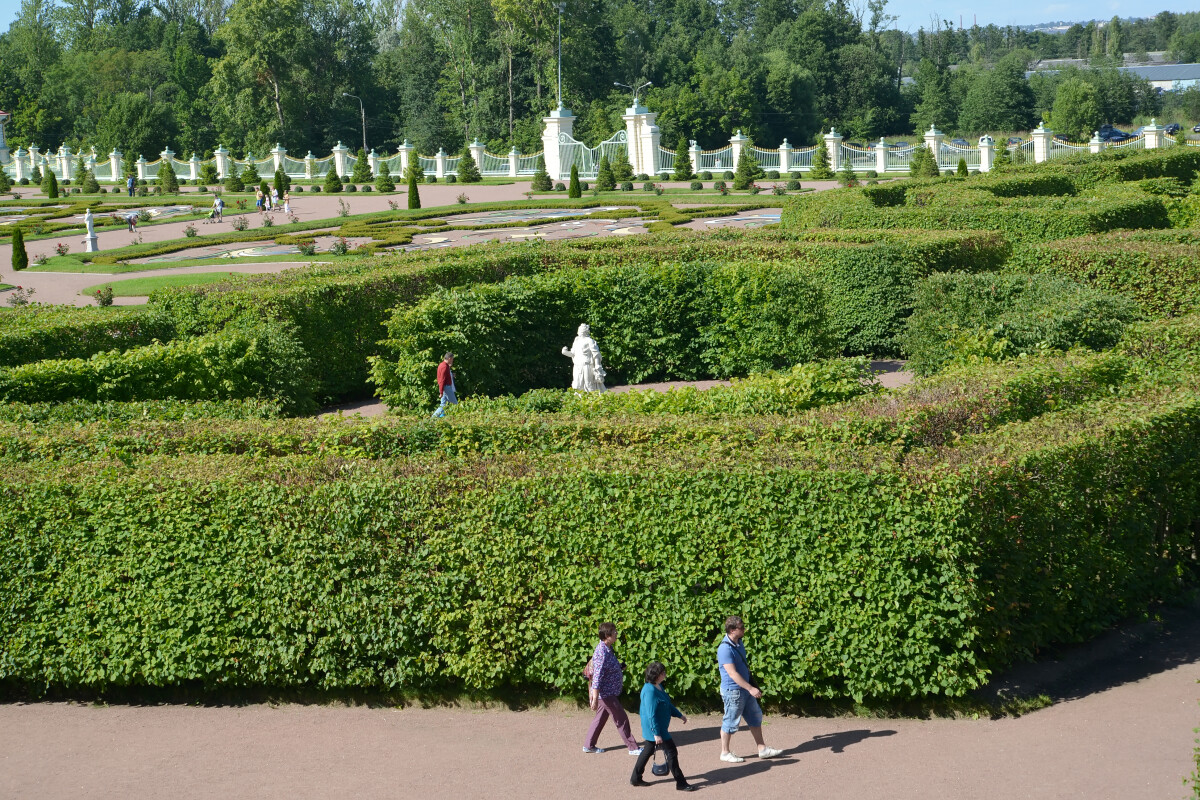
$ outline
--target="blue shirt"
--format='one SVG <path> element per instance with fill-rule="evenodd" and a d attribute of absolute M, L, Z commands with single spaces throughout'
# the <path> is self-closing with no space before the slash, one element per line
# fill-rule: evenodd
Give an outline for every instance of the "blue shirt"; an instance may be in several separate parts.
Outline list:
<path fill-rule="evenodd" d="M 750 673 L 747 661 L 744 643 L 739 641 L 736 646 L 727 635 L 718 647 L 717 659 L 720 676 L 720 688 L 722 692 L 741 688 L 728 673 L 724 666 L 726 664 L 733 664 L 737 673 L 748 682 Z"/>
<path fill-rule="evenodd" d="M 644 741 L 653 741 L 657 735 L 665 741 L 671 739 L 668 729 L 671 717 L 683 718 L 683 714 L 675 707 L 665 691 L 655 684 L 645 683 L 641 691 L 641 698 L 639 711 Z"/>

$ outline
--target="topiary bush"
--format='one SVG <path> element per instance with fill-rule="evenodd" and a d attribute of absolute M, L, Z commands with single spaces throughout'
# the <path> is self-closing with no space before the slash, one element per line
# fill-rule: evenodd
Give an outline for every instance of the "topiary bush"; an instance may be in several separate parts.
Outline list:
<path fill-rule="evenodd" d="M 155 182 L 166 194 L 179 194 L 179 180 L 175 173 L 175 168 L 171 166 L 171 162 L 164 158 L 158 166 L 158 172 L 155 178 Z"/>
<path fill-rule="evenodd" d="M 29 259 L 24 240 L 23 229 L 19 226 L 14 226 L 12 230 L 11 241 L 12 252 L 11 257 L 11 266 L 14 271 L 21 271 L 27 268 L 29 263 Z"/>
<path fill-rule="evenodd" d="M 816 148 L 813 150 L 811 168 L 809 173 L 809 177 L 814 180 L 832 180 L 835 176 L 832 170 L 827 147 L 823 139 L 818 136 Z"/>
<path fill-rule="evenodd" d="M 597 183 L 597 189 L 600 191 L 613 191 L 616 187 L 616 179 L 610 161 L 606 155 L 602 155 L 598 168 Z"/>
<path fill-rule="evenodd" d="M 698 191 L 703 190 L 704 184 L 700 181 L 692 181 L 689 186 L 690 190 L 694 191 Z"/>
<path fill-rule="evenodd" d="M 711 171 L 703 171 L 699 174 L 699 178 L 703 181 L 709 181 L 713 180 L 713 176 Z"/>
<path fill-rule="evenodd" d="M 389 168 L 386 160 L 380 160 L 378 174 L 375 179 L 375 189 L 380 192 L 394 192 L 396 188 L 395 183 L 390 174 Z"/>
<path fill-rule="evenodd" d="M 545 160 L 543 156 L 538 157 L 536 170 L 531 182 L 531 190 L 543 192 L 552 191 L 554 188 L 552 181 L 546 169 Z"/>
<path fill-rule="evenodd" d="M 336 169 L 331 169 L 326 175 L 322 187 L 323 191 L 333 193 L 342 192 L 344 187 L 340 177 L 337 173 Z"/>
<path fill-rule="evenodd" d="M 363 184 L 372 182 L 374 178 L 371 168 L 369 159 L 365 150 L 360 148 L 356 155 L 356 159 L 349 182 L 353 184 Z"/>
<path fill-rule="evenodd" d="M 464 147 L 458 163 L 458 180 L 464 183 L 477 183 L 482 181 L 482 176 L 479 167 L 474 158 L 469 145 Z"/>
<path fill-rule="evenodd" d="M 58 182 L 55 174 L 52 170 L 47 169 L 41 183 L 41 189 L 48 199 L 54 199 L 58 198 L 59 194 Z"/>

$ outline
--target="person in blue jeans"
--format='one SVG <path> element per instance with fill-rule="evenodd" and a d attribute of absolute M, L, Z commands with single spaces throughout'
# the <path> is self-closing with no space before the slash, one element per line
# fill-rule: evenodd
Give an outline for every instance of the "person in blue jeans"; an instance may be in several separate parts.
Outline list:
<path fill-rule="evenodd" d="M 758 758 L 772 758 L 781 755 L 783 751 L 766 746 L 762 732 L 762 712 L 758 700 L 763 694 L 751 679 L 743 637 L 745 633 L 745 624 L 739 616 L 729 616 L 725 624 L 726 634 L 718 648 L 718 666 L 720 674 L 720 688 L 724 709 L 721 733 L 721 762 L 739 763 L 745 760 L 732 752 L 731 743 L 732 735 L 737 732 L 740 720 L 744 720 L 758 746 Z"/>
<path fill-rule="evenodd" d="M 678 751 L 669 731 L 669 724 L 672 717 L 680 718 L 683 724 L 687 724 L 687 717 L 676 708 L 662 686 L 666 678 L 665 666 L 658 662 L 651 662 L 646 668 L 644 675 L 645 683 L 641 691 L 640 714 L 644 743 L 631 777 L 631 784 L 636 787 L 649 785 L 643 778 L 646 766 L 659 748 L 663 751 L 666 764 L 676 783 L 676 789 L 680 791 L 694 791 L 695 787 L 688 784 L 678 763 Z"/>
<path fill-rule="evenodd" d="M 129 197 L 133 197 L 134 195 L 135 180 L 131 175 L 127 179 L 127 188 Z"/>

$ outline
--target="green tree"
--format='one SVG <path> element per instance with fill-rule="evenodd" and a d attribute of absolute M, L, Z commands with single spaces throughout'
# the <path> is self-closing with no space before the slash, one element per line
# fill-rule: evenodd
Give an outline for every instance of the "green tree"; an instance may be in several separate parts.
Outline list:
<path fill-rule="evenodd" d="M 482 176 L 473 156 L 469 145 L 464 147 L 458 163 L 457 176 L 459 181 L 465 183 L 477 183 L 482 181 Z"/>
<path fill-rule="evenodd" d="M 1058 87 L 1050 120 L 1050 124 L 1053 129 L 1077 141 L 1087 141 L 1103 121 L 1097 98 L 1097 90 L 1092 84 L 1080 78 L 1072 78 L 1065 81 Z"/>
<path fill-rule="evenodd" d="M 829 180 L 834 178 L 834 174 L 831 168 L 829 156 L 825 141 L 819 135 L 817 139 L 818 143 L 812 157 L 812 164 L 809 177 L 815 180 Z"/>
<path fill-rule="evenodd" d="M 273 183 L 275 189 L 281 199 L 290 188 L 290 179 L 282 169 L 277 169 L 275 173 Z"/>
<path fill-rule="evenodd" d="M 940 172 L 937 160 L 931 150 L 922 144 L 915 148 L 911 157 L 909 166 L 911 178 L 935 178 L 939 176 Z"/>
<path fill-rule="evenodd" d="M 620 145 L 617 149 L 612 164 L 614 178 L 616 182 L 624 182 L 632 180 L 633 176 L 633 170 L 628 158 L 627 151 L 625 145 Z"/>
<path fill-rule="evenodd" d="M 858 186 L 859 182 L 853 168 L 851 160 L 847 158 L 843 160 L 841 167 L 838 174 L 838 183 L 843 186 L 850 187 Z"/>
<path fill-rule="evenodd" d="M 410 181 L 414 179 L 420 183 L 424 180 L 424 172 L 420 162 L 420 158 L 415 148 L 409 151 L 406 178 Z"/>
<path fill-rule="evenodd" d="M 396 188 L 394 181 L 391 176 L 389 168 L 386 160 L 379 161 L 379 168 L 375 180 L 375 187 L 378 192 L 394 192 Z"/>
<path fill-rule="evenodd" d="M 41 188 L 46 197 L 50 199 L 56 199 L 59 195 L 59 189 L 57 179 L 55 174 L 51 169 L 47 168 L 42 179 Z"/>
<path fill-rule="evenodd" d="M 0 167 L 0 192 L 9 192 L 13 186 L 10 178 L 7 173 Z"/>
<path fill-rule="evenodd" d="M 83 193 L 88 194 L 98 194 L 100 189 L 100 185 L 93 172 L 89 169 L 84 169 L 81 174 L 81 184 Z M 0 191 L 7 191 L 1 185 Z"/>
<path fill-rule="evenodd" d="M 686 181 L 691 180 L 694 176 L 691 167 L 690 154 L 687 140 L 681 136 L 675 155 L 673 179 L 677 181 Z"/>
<path fill-rule="evenodd" d="M 417 173 L 410 169 L 408 176 L 408 209 L 421 209 L 421 202 L 419 193 Z"/>
<path fill-rule="evenodd" d="M 968 166 L 964 158 L 959 158 L 956 168 L 956 175 L 959 177 L 968 177 L 969 173 Z"/>
<path fill-rule="evenodd" d="M 210 162 L 202 164 L 199 176 L 200 182 L 204 185 L 211 186 L 220 183 L 218 172 L 215 164 Z"/>
<path fill-rule="evenodd" d="M 355 184 L 367 184 L 372 182 L 373 176 L 371 171 L 369 159 L 364 149 L 360 148 L 357 154 L 351 177 L 349 182 Z"/>
<path fill-rule="evenodd" d="M 12 256 L 11 263 L 14 271 L 20 271 L 27 268 L 29 260 L 23 238 L 23 230 L 19 226 L 13 228 L 11 240 L 12 250 Z"/>
<path fill-rule="evenodd" d="M 234 169 L 226 178 L 224 182 L 225 189 L 230 192 L 243 192 L 245 189 L 245 184 Z"/>
<path fill-rule="evenodd" d="M 248 188 L 258 185 L 260 181 L 260 176 L 255 165 L 252 153 L 246 153 L 246 165 L 241 174 L 241 180 L 244 186 Z"/>
<path fill-rule="evenodd" d="M 571 168 L 570 179 L 568 189 L 568 198 L 581 198 L 582 193 L 579 179 L 577 166 L 573 164 Z"/>
<path fill-rule="evenodd" d="M 750 144 L 748 141 L 740 153 L 732 187 L 736 190 L 745 190 L 750 188 L 755 180 L 765 175 L 757 160 L 750 151 Z"/>
<path fill-rule="evenodd" d="M 178 179 L 170 162 L 164 158 L 160 163 L 155 180 L 164 193 L 173 194 L 178 193 L 179 189 Z"/>
<path fill-rule="evenodd" d="M 544 156 L 539 156 L 536 170 L 531 182 L 531 190 L 540 192 L 551 191 L 553 188 L 553 183 L 547 171 Z"/>
<path fill-rule="evenodd" d="M 331 166 L 331 168 L 326 174 L 323 185 L 323 192 L 335 193 L 342 192 L 344 187 L 341 179 L 335 166 Z"/>
<path fill-rule="evenodd" d="M 1012 131 L 1029 129 L 1033 124 L 1035 100 L 1028 81 L 1024 77 L 1025 63 L 1023 54 L 1019 52 L 1005 58 L 992 69 L 985 71 L 970 81 L 961 109 L 957 126 L 960 130 L 978 133 L 990 130 Z"/>
<path fill-rule="evenodd" d="M 606 155 L 602 155 L 598 168 L 598 172 L 596 184 L 598 190 L 603 191 L 613 191 L 616 187 L 616 181 L 610 161 Z"/>
<path fill-rule="evenodd" d="M 270 197 L 270 187 L 266 180 L 262 179 L 259 183 L 258 190 L 263 194 L 264 200 L 264 209 L 266 205 L 265 199 Z"/>

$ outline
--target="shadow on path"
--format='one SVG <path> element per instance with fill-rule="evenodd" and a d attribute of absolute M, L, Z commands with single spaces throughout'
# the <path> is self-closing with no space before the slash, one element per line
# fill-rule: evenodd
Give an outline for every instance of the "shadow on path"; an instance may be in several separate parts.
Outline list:
<path fill-rule="evenodd" d="M 800 763 L 795 755 L 827 749 L 834 753 L 843 753 L 847 747 L 861 743 L 871 738 L 897 735 L 897 730 L 881 730 L 858 729 L 817 735 L 810 740 L 795 747 L 785 749 L 782 757 L 766 760 L 760 760 L 753 756 L 748 757 L 746 762 L 738 764 L 724 764 L 707 772 L 689 776 L 689 782 L 713 785 L 729 783 L 736 780 L 761 774 L 771 769 Z M 712 726 L 685 732 L 672 733 L 678 744 L 717 741 L 720 736 L 720 726 Z M 712 756 L 716 759 L 717 751 L 714 747 Z"/>

